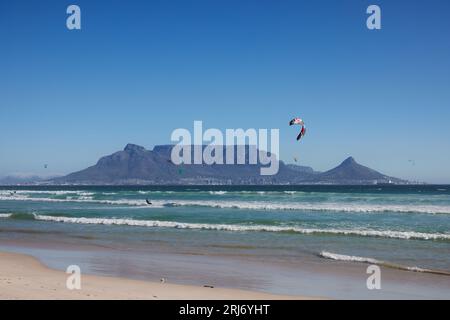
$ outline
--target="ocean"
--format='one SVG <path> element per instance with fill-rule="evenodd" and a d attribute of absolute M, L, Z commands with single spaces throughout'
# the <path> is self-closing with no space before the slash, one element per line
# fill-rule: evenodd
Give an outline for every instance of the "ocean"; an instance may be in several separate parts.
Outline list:
<path fill-rule="evenodd" d="M 35 237 L 64 236 L 78 242 L 102 245 L 140 247 L 150 246 L 162 252 L 170 251 L 203 255 L 243 255 L 289 262 L 298 259 L 328 259 L 370 263 L 375 262 L 395 268 L 423 272 L 450 273 L 450 186 L 421 185 L 417 186 L 223 186 L 147 187 L 142 186 L 124 187 L 1 187 L 0 192 L 0 240 L 21 239 L 25 234 Z"/>

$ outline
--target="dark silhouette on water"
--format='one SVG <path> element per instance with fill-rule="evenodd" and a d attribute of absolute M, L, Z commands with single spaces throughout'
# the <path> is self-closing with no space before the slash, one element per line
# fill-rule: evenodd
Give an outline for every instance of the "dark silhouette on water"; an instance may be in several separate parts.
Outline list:
<path fill-rule="evenodd" d="M 151 203 L 148 199 L 146 199 L 146 203 L 149 205 L 152 205 L 152 201 Z"/>

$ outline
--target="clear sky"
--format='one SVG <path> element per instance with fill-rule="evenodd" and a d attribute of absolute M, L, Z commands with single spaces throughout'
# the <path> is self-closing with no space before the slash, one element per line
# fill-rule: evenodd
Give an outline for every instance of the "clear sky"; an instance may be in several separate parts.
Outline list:
<path fill-rule="evenodd" d="M 170 135 L 175 128 L 192 128 L 194 120 L 202 120 L 207 128 L 281 128 L 281 159 L 291 163 L 296 156 L 300 163 L 321 170 L 330 169 L 352 154 L 358 162 L 390 175 L 429 182 L 450 183 L 450 0 L 393 1 L 336 0 L 163 0 L 135 1 L 63 0 L 43 1 L 2 0 L 0 6 L 0 176 L 12 173 L 62 174 L 82 169 L 95 163 L 99 157 L 120 150 L 129 142 L 149 147 L 170 142 Z M 377 3 L 382 9 L 382 31 L 369 31 L 366 26 L 366 7 Z M 82 17 L 82 30 L 70 31 L 66 28 L 66 7 L 71 4 L 80 5 Z M 295 116 L 301 116 L 306 122 L 309 133 L 301 143 L 295 141 L 298 128 L 289 128 L 288 121 Z"/>

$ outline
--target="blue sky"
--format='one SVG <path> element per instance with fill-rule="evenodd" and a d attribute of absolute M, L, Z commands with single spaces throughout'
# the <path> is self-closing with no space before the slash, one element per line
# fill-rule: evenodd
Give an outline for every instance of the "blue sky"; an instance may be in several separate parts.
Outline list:
<path fill-rule="evenodd" d="M 235 0 L 87 1 L 82 0 L 24 1 L 0 1 L 0 175 L 11 173 L 64 174 L 94 164 L 100 156 L 120 150 L 129 142 L 151 147 L 157 144 L 170 143 L 170 134 L 174 128 L 192 128 L 194 120 L 202 120 L 206 128 L 281 128 L 281 159 L 290 162 L 297 156 L 300 163 L 321 170 L 329 169 L 351 155 L 359 162 L 393 176 L 437 183 L 450 183 L 450 81 L 449 2 L 445 0 L 397 1 L 330 0 L 300 1 Z M 382 10 L 382 30 L 372 32 L 366 28 L 366 9 L 369 4 L 378 4 Z M 69 31 L 66 27 L 66 7 L 71 4 L 79 4 L 82 14 L 82 31 Z M 307 122 L 308 134 L 300 144 L 295 141 L 297 130 L 286 125 L 293 116 L 301 116 Z"/>

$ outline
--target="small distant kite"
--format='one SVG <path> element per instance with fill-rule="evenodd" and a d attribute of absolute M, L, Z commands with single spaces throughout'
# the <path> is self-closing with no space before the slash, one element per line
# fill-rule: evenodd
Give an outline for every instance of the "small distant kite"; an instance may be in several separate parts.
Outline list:
<path fill-rule="evenodd" d="M 44 164 L 44 168 L 47 169 L 48 168 L 48 164 Z"/>
<path fill-rule="evenodd" d="M 289 123 L 290 126 L 295 125 L 300 125 L 301 127 L 300 133 L 298 135 L 296 139 L 297 139 L 298 142 L 306 133 L 306 128 L 304 122 L 301 118 L 293 118 Z"/>

